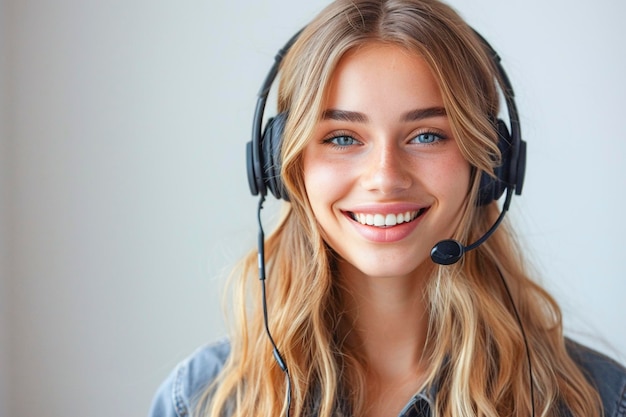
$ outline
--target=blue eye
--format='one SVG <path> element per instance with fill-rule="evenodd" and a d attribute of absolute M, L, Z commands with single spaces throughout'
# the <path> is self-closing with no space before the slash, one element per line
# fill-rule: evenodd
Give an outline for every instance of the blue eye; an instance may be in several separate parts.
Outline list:
<path fill-rule="evenodd" d="M 440 135 L 435 133 L 429 132 L 425 132 L 427 133 L 422 133 L 416 136 L 412 141 L 417 143 L 424 144 L 433 144 L 445 138 Z"/>
<path fill-rule="evenodd" d="M 357 144 L 359 142 L 353 138 L 349 136 L 335 136 L 324 141 L 327 143 L 329 143 L 339 147 L 345 147 Z"/>

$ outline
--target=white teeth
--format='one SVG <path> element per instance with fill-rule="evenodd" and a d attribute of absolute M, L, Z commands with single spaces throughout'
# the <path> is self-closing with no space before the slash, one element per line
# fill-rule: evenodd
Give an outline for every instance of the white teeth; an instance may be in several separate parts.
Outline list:
<path fill-rule="evenodd" d="M 376 226 L 377 227 L 394 226 L 402 223 L 409 222 L 415 219 L 421 211 L 408 211 L 403 213 L 393 214 L 374 214 L 354 213 L 353 218 L 360 223 L 364 225 Z"/>

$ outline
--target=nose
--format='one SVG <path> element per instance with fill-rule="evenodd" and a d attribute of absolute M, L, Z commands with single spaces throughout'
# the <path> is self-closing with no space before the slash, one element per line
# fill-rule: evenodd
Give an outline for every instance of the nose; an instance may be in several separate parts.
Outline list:
<path fill-rule="evenodd" d="M 406 156 L 397 144 L 389 143 L 371 149 L 364 164 L 361 184 L 365 189 L 387 195 L 408 189 L 412 183 L 412 177 L 410 173 L 410 164 Z"/>

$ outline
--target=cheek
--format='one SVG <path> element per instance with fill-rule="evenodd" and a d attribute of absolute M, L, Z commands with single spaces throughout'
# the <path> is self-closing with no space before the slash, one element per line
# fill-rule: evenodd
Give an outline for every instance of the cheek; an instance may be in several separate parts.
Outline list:
<path fill-rule="evenodd" d="M 325 196 L 336 193 L 338 188 L 340 188 L 343 181 L 346 177 L 346 168 L 345 164 L 340 164 L 322 157 L 313 151 L 305 152 L 303 162 L 304 181 L 306 190 L 310 200 L 321 198 L 324 199 Z M 311 201 L 312 205 L 315 202 Z"/>
<path fill-rule="evenodd" d="M 459 151 L 459 154 L 448 160 L 438 170 L 439 174 L 435 179 L 434 188 L 440 190 L 441 193 L 446 195 L 451 204 L 457 206 L 462 204 L 466 199 L 471 187 L 471 166 L 462 156 Z"/>
<path fill-rule="evenodd" d="M 323 193 L 321 192 L 329 182 L 329 178 L 330 174 L 321 166 L 305 154 L 303 161 L 304 185 L 308 200 L 316 216 L 317 216 L 318 206 L 320 204 L 320 200 Z"/>
<path fill-rule="evenodd" d="M 464 158 L 460 158 L 454 165 L 449 168 L 451 172 L 453 172 L 455 177 L 455 181 L 453 181 L 453 186 L 456 192 L 460 194 L 464 197 L 469 193 L 471 185 L 471 166 Z"/>

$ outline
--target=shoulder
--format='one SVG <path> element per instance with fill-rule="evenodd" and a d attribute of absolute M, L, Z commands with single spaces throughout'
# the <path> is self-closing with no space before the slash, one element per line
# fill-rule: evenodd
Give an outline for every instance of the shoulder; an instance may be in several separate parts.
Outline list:
<path fill-rule="evenodd" d="M 626 368 L 614 360 L 594 350 L 568 339 L 567 344 L 568 351 L 573 360 L 579 365 L 585 375 L 595 387 L 598 391 L 601 397 L 605 411 L 605 416 L 626 416 Z"/>
<path fill-rule="evenodd" d="M 198 349 L 186 359 L 178 364 L 158 389 L 152 402 L 149 417 L 190 417 L 194 402 L 217 376 L 223 367 L 230 353 L 230 343 L 226 338 L 217 342 L 206 345 Z"/>

